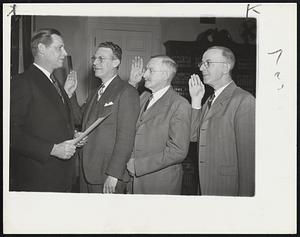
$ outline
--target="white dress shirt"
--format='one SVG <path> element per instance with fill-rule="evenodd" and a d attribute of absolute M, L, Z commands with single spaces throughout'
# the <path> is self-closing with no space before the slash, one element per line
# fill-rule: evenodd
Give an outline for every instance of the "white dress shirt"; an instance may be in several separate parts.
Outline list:
<path fill-rule="evenodd" d="M 212 102 L 211 104 L 213 104 L 216 99 L 221 93 L 231 82 L 229 82 L 229 83 L 222 87 L 217 90 L 214 91 L 215 97 Z"/>
<path fill-rule="evenodd" d="M 158 100 L 166 93 L 170 86 L 171 85 L 169 85 L 165 87 L 153 93 L 152 92 L 153 97 L 150 101 L 148 105 L 147 110 Z"/>
<path fill-rule="evenodd" d="M 103 94 L 106 89 L 112 81 L 117 75 L 118 74 L 115 75 L 109 80 L 104 83 L 104 89 L 103 87 L 102 94 Z"/>
<path fill-rule="evenodd" d="M 212 105 L 216 99 L 221 93 L 231 82 L 229 82 L 229 83 L 222 87 L 217 90 L 214 91 L 215 96 L 211 104 Z M 196 106 L 198 107 L 192 106 L 193 109 L 201 109 L 201 105 L 200 107 Z"/>
<path fill-rule="evenodd" d="M 45 69 L 39 65 L 35 63 L 33 63 L 36 67 L 44 73 L 51 82 L 52 83 L 53 83 L 52 79 L 50 77 L 51 73 L 50 73 Z"/>

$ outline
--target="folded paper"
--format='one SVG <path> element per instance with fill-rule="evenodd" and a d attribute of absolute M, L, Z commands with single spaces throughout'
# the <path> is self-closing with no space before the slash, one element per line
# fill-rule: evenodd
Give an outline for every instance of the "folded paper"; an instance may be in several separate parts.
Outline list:
<path fill-rule="evenodd" d="M 76 138 L 72 140 L 74 145 L 75 145 L 81 140 L 85 137 L 91 132 L 104 120 L 108 117 L 111 113 L 107 114 L 106 116 L 98 118 L 95 122 L 88 127 L 81 135 Z"/>

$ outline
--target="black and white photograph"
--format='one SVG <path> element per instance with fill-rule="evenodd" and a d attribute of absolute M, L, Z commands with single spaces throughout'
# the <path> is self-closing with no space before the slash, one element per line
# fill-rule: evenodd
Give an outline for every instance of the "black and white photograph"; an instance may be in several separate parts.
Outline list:
<path fill-rule="evenodd" d="M 140 234 L 163 233 L 177 234 L 296 233 L 296 87 L 296 4 L 271 4 L 191 4 L 121 4 L 117 3 L 79 4 L 49 4 L 4 4 L 3 14 L 4 30 L 3 38 L 4 130 L 3 156 L 4 234 L 33 234 L 37 233 L 60 234 L 96 234 L 115 233 Z"/>

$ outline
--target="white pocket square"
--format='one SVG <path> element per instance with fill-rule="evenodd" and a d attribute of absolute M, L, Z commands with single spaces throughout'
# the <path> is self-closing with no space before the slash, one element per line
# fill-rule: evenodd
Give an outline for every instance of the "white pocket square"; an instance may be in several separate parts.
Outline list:
<path fill-rule="evenodd" d="M 110 103 L 106 103 L 105 102 L 104 107 L 108 106 L 113 105 L 113 102 L 108 102 Z"/>

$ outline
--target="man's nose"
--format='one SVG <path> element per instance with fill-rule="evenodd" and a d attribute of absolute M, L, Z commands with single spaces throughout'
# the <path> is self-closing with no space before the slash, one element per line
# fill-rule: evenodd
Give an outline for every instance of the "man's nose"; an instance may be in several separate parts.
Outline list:
<path fill-rule="evenodd" d="M 204 69 L 204 65 L 202 63 L 199 68 L 200 71 L 203 71 Z"/>
<path fill-rule="evenodd" d="M 67 51 L 63 48 L 63 55 L 66 56 L 68 55 Z"/>
<path fill-rule="evenodd" d="M 150 70 L 146 70 L 142 75 L 143 79 L 144 78 L 148 77 L 149 73 L 148 71 Z"/>

